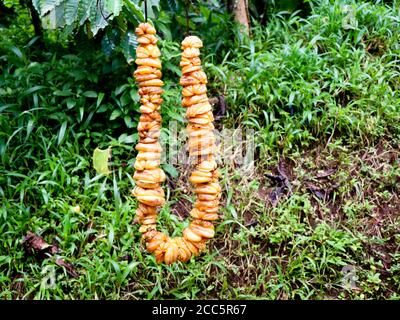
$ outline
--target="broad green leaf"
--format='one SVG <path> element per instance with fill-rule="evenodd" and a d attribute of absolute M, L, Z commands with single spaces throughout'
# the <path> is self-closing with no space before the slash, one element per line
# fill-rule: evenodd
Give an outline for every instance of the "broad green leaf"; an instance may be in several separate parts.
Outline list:
<path fill-rule="evenodd" d="M 135 17 L 137 17 L 139 21 L 143 21 L 145 18 L 142 9 L 132 0 L 124 0 L 124 3 L 129 12 Z"/>
<path fill-rule="evenodd" d="M 64 12 L 65 6 L 65 2 L 62 2 L 56 6 L 51 10 L 42 15 L 42 24 L 45 29 L 54 29 L 62 27 L 66 26 L 65 25 L 65 17 Z"/>
<path fill-rule="evenodd" d="M 40 0 L 39 3 L 40 9 L 40 13 L 42 17 L 49 12 L 55 10 L 56 7 L 59 6 L 62 1 L 63 0 Z"/>
<path fill-rule="evenodd" d="M 122 0 L 105 0 L 105 7 L 106 11 L 110 14 L 113 14 L 113 18 L 118 16 L 122 9 Z"/>
<path fill-rule="evenodd" d="M 123 5 L 123 0 L 40 0 L 33 0 L 33 5 L 42 18 L 43 27 L 49 29 L 54 29 L 63 27 L 66 34 L 70 33 L 77 25 L 81 25 L 90 20 L 89 28 L 92 35 L 96 35 L 100 29 L 105 28 L 111 20 L 120 15 Z"/>
<path fill-rule="evenodd" d="M 96 5 L 96 0 L 80 0 L 78 5 L 77 14 L 77 21 L 79 25 L 81 25 L 88 19 L 90 12 L 91 7 Z"/>
<path fill-rule="evenodd" d="M 99 174 L 103 174 L 107 175 L 110 174 L 109 165 L 109 160 L 111 157 L 111 147 L 108 148 L 104 150 L 102 150 L 98 148 L 95 149 L 93 155 L 93 166 L 97 173 Z"/>
<path fill-rule="evenodd" d="M 90 9 L 90 12 L 89 19 L 91 22 L 91 30 L 94 37 L 98 32 L 99 30 L 105 28 L 108 24 L 106 18 L 108 19 L 109 14 L 105 9 L 104 2 L 102 1 L 98 1 L 96 5 L 92 5 Z"/>
<path fill-rule="evenodd" d="M 157 18 L 156 13 L 160 11 L 160 0 L 148 0 L 148 8 L 147 6 L 148 12 L 148 17 L 151 19 L 155 19 Z"/>
<path fill-rule="evenodd" d="M 123 52 L 128 63 L 128 64 L 132 64 L 134 61 L 136 55 L 135 51 L 138 45 L 137 38 L 134 32 L 132 31 L 127 31 L 121 43 L 121 46 L 123 50 Z"/>
<path fill-rule="evenodd" d="M 78 15 L 78 10 L 80 2 L 82 2 L 82 0 L 70 0 L 65 2 L 65 21 L 67 25 L 71 25 L 75 22 Z"/>

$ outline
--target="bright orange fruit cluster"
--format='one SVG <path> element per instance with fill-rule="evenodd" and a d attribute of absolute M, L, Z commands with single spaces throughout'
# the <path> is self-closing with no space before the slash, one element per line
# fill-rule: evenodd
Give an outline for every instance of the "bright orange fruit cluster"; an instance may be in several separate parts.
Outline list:
<path fill-rule="evenodd" d="M 140 229 L 146 242 L 147 250 L 155 254 L 157 262 L 170 264 L 178 260 L 185 262 L 205 248 L 205 242 L 214 236 L 214 226 L 212 222 L 218 219 L 218 209 L 221 189 L 218 180 L 217 165 L 215 159 L 216 146 L 215 141 L 212 109 L 207 96 L 207 78 L 201 66 L 200 49 L 203 45 L 200 39 L 194 36 L 188 36 L 182 42 L 182 55 L 180 65 L 182 69 L 182 76 L 180 80 L 183 95 L 182 104 L 186 109 L 186 114 L 188 121 L 187 130 L 189 137 L 189 154 L 193 160 L 194 168 L 189 180 L 193 186 L 197 199 L 190 214 L 193 219 L 190 224 L 183 232 L 183 237 L 172 238 L 156 230 L 157 209 L 165 203 L 164 190 L 160 187 L 165 178 L 165 174 L 160 167 L 161 153 L 162 149 L 158 141 L 161 127 L 161 116 L 160 111 L 162 89 L 160 51 L 157 46 L 156 30 L 149 23 L 142 23 L 136 30 L 139 43 L 136 62 L 138 66 L 134 74 L 139 87 L 141 117 L 138 124 L 139 142 L 136 146 L 138 153 L 135 164 L 135 170 L 134 178 L 136 182 L 136 186 L 132 193 L 137 197 L 139 204 L 136 213 L 136 218 L 141 225 Z"/>

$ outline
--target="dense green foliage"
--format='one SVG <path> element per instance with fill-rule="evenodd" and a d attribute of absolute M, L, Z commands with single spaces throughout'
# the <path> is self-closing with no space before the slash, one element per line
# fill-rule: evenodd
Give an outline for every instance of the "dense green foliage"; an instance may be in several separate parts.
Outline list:
<path fill-rule="evenodd" d="M 108 50 L 116 31 L 112 26 L 101 38 L 88 38 L 82 29 L 71 35 L 61 31 L 47 31 L 41 43 L 34 33 L 27 10 L 17 7 L 17 18 L 0 26 L 0 263 L 0 298 L 48 298 L 71 299 L 106 298 L 269 298 L 273 299 L 372 298 L 399 299 L 400 285 L 400 151 L 400 43 L 400 3 L 396 0 L 384 5 L 381 1 L 309 1 L 309 13 L 275 13 L 262 23 L 255 21 L 251 37 L 241 35 L 224 10 L 200 4 L 191 11 L 191 30 L 204 39 L 203 61 L 209 80 L 210 96 L 225 96 L 227 111 L 218 124 L 230 128 L 255 129 L 256 171 L 245 176 L 229 163 L 222 168 L 223 206 L 215 239 L 210 242 L 206 253 L 186 264 L 157 265 L 153 256 L 145 253 L 134 217 L 136 201 L 129 193 L 134 184 L 132 179 L 139 105 L 137 91 L 123 46 L 116 50 Z M 185 19 L 168 15 L 167 4 L 155 22 L 162 35 L 161 42 L 164 88 L 163 121 L 176 120 L 184 128 L 184 110 L 180 106 L 179 67 L 179 44 L 185 31 Z M 186 223 L 188 200 L 186 177 L 177 175 L 184 167 L 163 166 L 169 175 L 167 202 L 160 215 L 162 229 L 177 236 Z M 29 230 L 61 248 L 57 254 L 44 258 L 24 249 L 22 241 Z M 90 162 L 94 149 L 112 147 L 111 176 L 97 175 Z M 354 288 L 342 288 L 345 266 L 353 266 L 357 277 Z M 47 288 L 42 281 L 50 267 L 56 274 L 55 288 Z M 58 257 L 72 264 L 79 277 L 73 277 L 70 270 L 57 264 Z M 171 134 L 165 125 L 163 135 Z"/>

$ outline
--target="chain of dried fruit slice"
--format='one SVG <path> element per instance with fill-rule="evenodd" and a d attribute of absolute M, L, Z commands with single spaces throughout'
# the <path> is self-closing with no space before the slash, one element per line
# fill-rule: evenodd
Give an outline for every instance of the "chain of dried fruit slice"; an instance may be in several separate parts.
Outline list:
<path fill-rule="evenodd" d="M 183 97 L 182 104 L 187 110 L 186 114 L 188 121 L 187 131 L 189 135 L 189 154 L 192 158 L 195 166 L 189 180 L 194 187 L 194 191 L 197 199 L 190 214 L 193 219 L 189 226 L 183 232 L 183 237 L 171 238 L 156 229 L 157 209 L 165 203 L 164 193 L 161 184 L 165 179 L 165 173 L 159 168 L 161 155 L 161 147 L 158 142 L 161 126 L 160 106 L 162 102 L 161 96 L 162 90 L 160 52 L 157 46 L 156 30 L 150 25 L 142 22 L 136 30 L 139 43 L 136 62 L 138 67 L 134 74 L 139 87 L 141 105 L 140 109 L 141 115 L 138 126 L 139 136 L 139 142 L 136 146 L 138 153 L 135 164 L 136 171 L 134 175 L 136 186 L 133 193 L 139 201 L 139 205 L 136 211 L 136 219 L 141 225 L 139 230 L 143 235 L 148 251 L 154 253 L 157 262 L 164 262 L 170 264 L 178 260 L 185 262 L 205 248 L 205 242 L 214 236 L 214 226 L 212 222 L 218 219 L 218 208 L 221 188 L 218 182 L 217 165 L 215 161 L 215 143 L 212 108 L 208 101 L 206 84 L 208 79 L 202 69 L 200 57 L 201 40 L 193 36 L 186 37 L 182 43 L 183 52 L 181 59 L 182 76 L 180 82 L 183 88 L 182 93 Z"/>

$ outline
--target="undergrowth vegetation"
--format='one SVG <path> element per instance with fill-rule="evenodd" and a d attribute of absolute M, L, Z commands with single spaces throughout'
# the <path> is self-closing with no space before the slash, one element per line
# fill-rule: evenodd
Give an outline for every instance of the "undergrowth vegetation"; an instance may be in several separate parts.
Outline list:
<path fill-rule="evenodd" d="M 241 34 L 225 13 L 218 13 L 212 26 L 195 31 L 206 44 L 203 57 L 211 97 L 220 97 L 214 108 L 219 128 L 254 129 L 255 157 L 254 170 L 245 174 L 226 158 L 221 169 L 223 204 L 215 238 L 209 244 L 205 253 L 185 264 L 157 265 L 153 256 L 145 253 L 134 217 L 137 202 L 131 195 L 139 105 L 136 85 L 131 74 L 133 67 L 127 65 L 122 53 L 106 54 L 96 39 L 71 38 L 59 32 L 45 32 L 44 44 L 34 37 L 27 12 L 22 10 L 12 25 L 0 28 L 0 298 L 105 299 L 197 298 L 340 299 L 399 299 L 400 285 L 400 42 L 400 4 L 397 0 L 386 4 L 379 1 L 311 1 L 309 15 L 276 13 L 264 24 L 254 23 L 250 38 Z M 180 106 L 179 66 L 181 34 L 176 30 L 160 40 L 165 88 L 162 110 L 165 138 L 170 134 L 168 121 L 177 121 L 180 130 L 185 126 L 184 111 Z M 185 227 L 191 199 L 185 166 L 163 164 L 168 176 L 166 192 L 167 203 L 160 213 L 159 226 L 174 236 Z M 112 147 L 111 175 L 97 175 L 92 165 L 93 149 Z M 37 255 L 22 242 L 29 232 L 36 234 L 57 250 Z M 158 23 L 164 31 L 171 22 L 165 15 Z M 55 277 L 54 286 L 48 284 L 49 274 Z"/>

